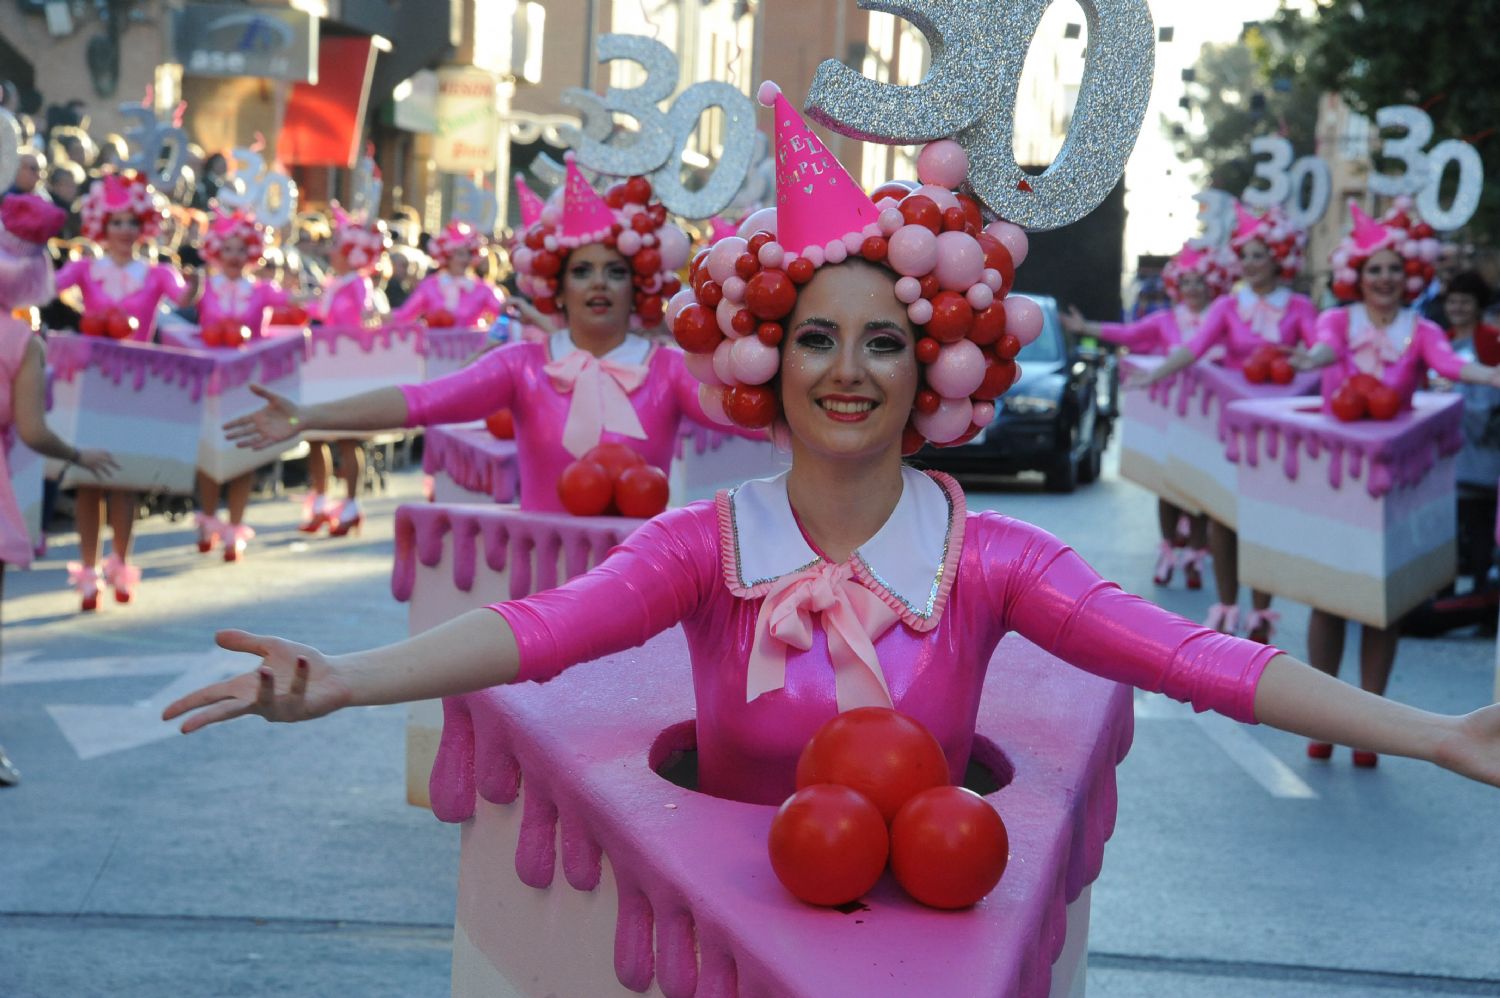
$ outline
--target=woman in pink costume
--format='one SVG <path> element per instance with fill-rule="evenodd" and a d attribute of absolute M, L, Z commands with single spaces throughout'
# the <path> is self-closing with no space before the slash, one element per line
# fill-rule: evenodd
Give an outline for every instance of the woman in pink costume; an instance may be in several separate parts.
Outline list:
<path fill-rule="evenodd" d="M 1449 380 L 1500 387 L 1500 368 L 1466 361 L 1453 351 L 1443 330 L 1408 306 L 1430 282 L 1439 245 L 1431 230 L 1414 217 L 1404 198 L 1380 221 L 1371 220 L 1353 201 L 1349 205 L 1354 228 L 1331 254 L 1335 295 L 1351 304 L 1323 312 L 1317 323 L 1317 345 L 1298 365 L 1309 369 L 1324 368 L 1323 395 L 1326 411 L 1335 392 L 1357 373 L 1373 376 L 1398 393 L 1405 409 L 1431 371 Z M 1384 695 L 1393 666 L 1399 639 L 1399 623 L 1382 629 L 1362 624 L 1360 656 L 1360 687 L 1373 694 Z M 1347 621 L 1334 613 L 1313 608 L 1309 625 L 1309 662 L 1319 670 L 1337 677 L 1343 655 Z M 1327 759 L 1332 755 L 1332 743 L 1316 739 L 1306 746 L 1309 757 Z M 1356 766 L 1373 767 L 1378 763 L 1377 753 L 1360 747 L 1352 755 Z"/>
<path fill-rule="evenodd" d="M 631 332 L 632 321 L 658 323 L 663 314 L 662 296 L 675 292 L 681 282 L 670 272 L 687 261 L 687 238 L 664 221 L 659 205 L 650 203 L 651 186 L 639 177 L 623 185 L 634 199 L 613 210 L 595 193 L 570 160 L 565 196 L 552 204 L 525 237 L 534 247 L 517 252 L 517 265 L 541 312 L 566 316 L 567 326 L 541 342 L 522 342 L 496 348 L 462 370 L 430 383 L 377 390 L 337 402 L 303 407 L 273 393 L 261 392 L 271 403 L 258 413 L 227 424 L 229 436 L 247 446 L 264 447 L 305 430 L 374 429 L 473 421 L 510 407 L 515 420 L 523 510 L 563 512 L 557 486 L 565 467 L 603 441 L 625 443 L 651 464 L 666 472 L 674 455 L 679 424 L 684 417 L 717 427 L 700 406 L 697 380 L 688 372 L 682 352 Z"/>
<path fill-rule="evenodd" d="M 273 282 L 251 278 L 246 269 L 258 267 L 264 258 L 266 230 L 251 215 L 238 211 L 228 214 L 218 211 L 209 226 L 200 249 L 211 270 L 198 305 L 200 327 L 206 328 L 215 323 L 232 322 L 249 329 L 254 338 L 263 334 L 269 310 L 287 305 L 290 297 Z M 217 519 L 221 484 L 200 471 L 197 476 L 200 510 L 196 515 L 199 552 L 208 553 L 216 543 L 222 543 L 224 561 L 237 561 L 255 532 L 242 522 L 255 476 L 252 470 L 227 483 L 228 523 Z"/>
<path fill-rule="evenodd" d="M 1156 370 L 1128 387 L 1146 387 L 1171 377 L 1221 346 L 1224 354 L 1213 362 L 1238 371 L 1257 350 L 1269 343 L 1298 358 L 1313 344 L 1316 309 L 1307 297 L 1293 292 L 1281 283 L 1292 280 L 1301 269 L 1306 235 L 1289 221 L 1279 207 L 1257 216 L 1236 205 L 1237 225 L 1230 244 L 1239 259 L 1243 282 L 1238 292 L 1223 297 L 1210 306 L 1197 331 L 1187 342 L 1173 350 Z M 1229 526 L 1210 520 L 1208 535 L 1218 600 L 1209 610 L 1207 627 L 1234 634 L 1239 628 L 1238 538 Z M 1244 629 L 1254 641 L 1271 641 L 1277 616 L 1271 607 L 1271 594 L 1252 591 L 1252 611 Z"/>
<path fill-rule="evenodd" d="M 953 480 L 904 468 L 901 454 L 927 440 L 953 442 L 992 414 L 966 359 L 984 346 L 963 335 L 925 362 L 934 327 L 941 332 L 970 292 L 970 327 L 1005 295 L 1003 275 L 987 273 L 977 223 L 935 253 L 931 233 L 909 233 L 893 198 L 874 205 L 806 129 L 795 110 L 768 85 L 761 98 L 775 105 L 782 170 L 837 179 L 804 198 L 801 182 L 768 214 L 753 215 L 741 230 L 759 242 L 761 267 L 748 279 L 743 308 L 783 333 L 769 377 L 750 361 L 732 365 L 733 390 L 770 384 L 793 455 L 791 471 L 664 514 L 635 533 L 597 568 L 552 591 L 469 613 L 388 648 L 334 657 L 280 638 L 221 631 L 220 644 L 261 657 L 256 669 L 189 694 L 165 710 L 168 720 L 187 713 L 185 732 L 251 712 L 282 722 L 315 717 L 349 705 L 388 703 L 549 677 L 574 664 L 632 646 L 682 622 L 694 662 L 701 791 L 742 801 L 777 804 L 793 789 L 796 758 L 812 733 L 837 712 L 864 705 L 892 705 L 928 726 L 944 747 L 955 780 L 968 759 L 983 671 L 1000 636 L 1013 629 L 1077 666 L 1252 721 L 1435 761 L 1500 786 L 1500 705 L 1463 717 L 1439 717 L 1357 691 L 1275 650 L 1191 624 L 1103 581 L 1068 547 L 1039 529 L 992 512 L 970 514 Z M 962 148 L 940 141 L 918 160 L 924 196 L 950 193 L 967 175 Z M 694 301 L 680 309 L 673 332 L 700 348 Z M 1024 256 L 1025 234 L 1002 224 L 992 237 L 1014 259 Z M 934 274 L 947 285 L 930 298 L 901 282 Z M 1026 307 L 1013 307 L 1017 325 L 1036 335 Z M 808 279 L 787 297 L 779 290 L 795 272 Z M 980 372 L 1000 361 L 981 357 Z"/>
<path fill-rule="evenodd" d="M 102 247 L 103 257 L 73 260 L 57 273 L 57 289 L 79 288 L 83 300 L 84 326 L 113 312 L 136 324 L 126 339 L 152 342 L 159 306 L 164 298 L 183 305 L 191 291 L 177 270 L 167 264 L 154 264 L 136 255 L 142 246 L 157 235 L 164 215 L 161 198 L 143 177 L 131 171 L 103 176 L 82 200 L 81 215 L 85 236 Z M 96 486 L 79 486 L 76 497 L 76 516 L 80 539 L 80 562 L 69 567 L 84 611 L 96 610 L 101 576 L 97 566 L 106 491 Z M 134 491 L 108 489 L 109 519 L 113 534 L 113 551 L 104 564 L 102 577 L 113 589 L 117 603 L 130 602 L 141 571 L 128 563 L 138 496 Z"/>
<path fill-rule="evenodd" d="M 53 270 L 45 249 L 46 241 L 60 233 L 67 217 L 66 212 L 34 195 L 12 194 L 0 201 L 0 598 L 2 598 L 5 566 L 29 567 L 33 554 L 32 543 L 12 482 L 9 456 L 17 438 L 36 453 L 80 466 L 100 477 L 107 477 L 116 465 L 106 451 L 79 450 L 57 436 L 45 423 L 46 393 L 44 348 L 30 324 L 14 317 L 14 312 L 47 303 L 54 297 Z M 0 787 L 19 783 L 19 773 L 0 746 Z"/>
<path fill-rule="evenodd" d="M 474 276 L 472 270 L 485 243 L 483 236 L 469 224 L 455 220 L 441 233 L 428 239 L 428 250 L 438 269 L 424 278 L 404 303 L 391 314 L 391 322 L 425 321 L 431 326 L 478 327 L 496 319 L 505 311 L 505 300 L 496 288 Z"/>
<path fill-rule="evenodd" d="M 1173 308 L 1153 312 L 1132 323 L 1093 322 L 1085 319 L 1075 307 L 1061 317 L 1062 326 L 1074 335 L 1090 335 L 1127 348 L 1133 354 L 1165 356 L 1196 335 L 1208 307 L 1231 288 L 1238 275 L 1238 260 L 1227 250 L 1202 246 L 1190 241 L 1165 265 L 1161 279 Z M 1201 589 L 1203 563 L 1207 555 L 1207 517 L 1202 514 L 1190 515 L 1169 500 L 1159 498 L 1158 511 L 1161 541 L 1152 580 L 1160 586 L 1170 583 L 1175 567 L 1183 566 L 1188 590 Z"/>
<path fill-rule="evenodd" d="M 331 273 L 319 298 L 310 306 L 312 321 L 335 327 L 360 327 L 379 319 L 371 274 L 392 244 L 384 222 L 378 219 L 367 221 L 351 217 L 335 204 L 333 209 L 336 222 L 329 257 Z M 364 456 L 361 441 L 352 438 L 336 440 L 339 470 L 346 487 L 346 502 L 333 507 L 326 498 L 332 461 L 329 445 L 319 442 L 310 442 L 309 465 L 310 491 L 299 530 L 305 533 L 317 533 L 326 524 L 332 536 L 342 536 L 362 526 L 363 518 L 358 502 L 363 482 Z"/>

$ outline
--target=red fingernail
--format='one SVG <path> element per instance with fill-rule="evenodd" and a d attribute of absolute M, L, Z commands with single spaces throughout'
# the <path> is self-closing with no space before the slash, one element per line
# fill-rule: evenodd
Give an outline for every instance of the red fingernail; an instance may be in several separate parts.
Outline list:
<path fill-rule="evenodd" d="M 309 667 L 309 663 L 305 657 L 298 657 L 296 661 L 296 667 L 300 670 L 305 670 Z"/>

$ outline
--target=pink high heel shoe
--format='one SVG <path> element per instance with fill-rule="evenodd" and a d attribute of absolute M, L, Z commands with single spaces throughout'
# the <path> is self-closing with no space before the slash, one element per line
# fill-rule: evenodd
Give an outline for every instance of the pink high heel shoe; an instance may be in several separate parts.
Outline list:
<path fill-rule="evenodd" d="M 1162 540 L 1159 545 L 1159 551 L 1153 574 L 1153 583 L 1159 586 L 1166 586 L 1170 583 L 1178 557 L 1178 549 L 1169 540 Z"/>
<path fill-rule="evenodd" d="M 1276 611 L 1269 609 L 1252 611 L 1247 621 L 1247 639 L 1264 644 L 1269 644 L 1276 631 L 1276 626 L 1280 619 L 1280 614 Z"/>
<path fill-rule="evenodd" d="M 303 519 L 297 530 L 303 533 L 316 534 L 325 526 L 332 522 L 326 497 L 321 494 L 311 493 L 304 499 L 303 508 Z"/>
<path fill-rule="evenodd" d="M 141 570 L 124 562 L 118 555 L 111 554 L 104 564 L 103 573 L 104 579 L 114 591 L 115 602 L 126 605 L 132 601 L 134 590 L 141 578 Z"/>
<path fill-rule="evenodd" d="M 1211 606 L 1204 622 L 1206 628 L 1223 633 L 1232 635 L 1238 633 L 1239 615 L 1239 609 L 1237 605 L 1232 605 L 1217 603 Z"/>
<path fill-rule="evenodd" d="M 330 518 L 329 537 L 342 537 L 352 532 L 359 533 L 364 519 L 362 510 L 356 500 L 350 499 L 340 505 Z"/>
<path fill-rule="evenodd" d="M 99 571 L 95 566 L 84 566 L 79 562 L 69 562 L 67 566 L 69 585 L 80 593 L 81 601 L 81 612 L 96 612 L 98 605 L 98 596 L 101 578 Z"/>
<path fill-rule="evenodd" d="M 1186 588 L 1191 591 L 1197 591 L 1202 589 L 1204 564 L 1209 553 L 1206 549 L 1200 548 L 1184 552 L 1183 559 L 1183 564 Z"/>
<path fill-rule="evenodd" d="M 222 536 L 224 541 L 224 552 L 223 556 L 225 562 L 236 562 L 244 553 L 249 541 L 255 537 L 255 531 L 248 526 L 241 524 L 231 524 L 225 526 Z"/>
<path fill-rule="evenodd" d="M 210 514 L 206 514 L 200 511 L 194 514 L 197 531 L 197 548 L 200 553 L 208 553 L 221 538 L 226 525 L 216 517 Z"/>

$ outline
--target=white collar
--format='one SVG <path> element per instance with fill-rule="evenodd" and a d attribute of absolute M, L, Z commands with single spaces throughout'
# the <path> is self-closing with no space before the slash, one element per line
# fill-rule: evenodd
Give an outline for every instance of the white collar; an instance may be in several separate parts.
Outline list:
<path fill-rule="evenodd" d="M 1414 309 L 1402 307 L 1390 324 L 1383 331 L 1394 344 L 1404 347 L 1409 343 L 1415 332 L 1417 315 Z M 1367 330 L 1376 329 L 1363 302 L 1355 302 L 1350 307 L 1350 326 L 1349 335 L 1351 339 Z"/>
<path fill-rule="evenodd" d="M 949 476 L 902 468 L 903 491 L 895 509 L 877 533 L 850 556 L 856 579 L 886 602 L 910 626 L 922 632 L 936 627 L 954 580 L 963 537 L 966 509 L 963 493 Z M 773 478 L 752 481 L 718 494 L 723 574 L 727 588 L 742 599 L 763 595 L 775 581 L 824 560 L 811 548 L 796 520 L 787 495 L 787 472 Z"/>
<path fill-rule="evenodd" d="M 634 333 L 628 333 L 623 342 L 600 359 L 622 364 L 639 365 L 644 364 L 652 348 L 652 342 Z M 548 345 L 550 360 L 561 360 L 579 349 L 572 341 L 570 331 L 565 328 L 556 331 L 550 336 Z"/>
<path fill-rule="evenodd" d="M 1242 315 L 1247 313 L 1254 308 L 1258 301 L 1263 301 L 1273 309 L 1279 312 L 1284 311 L 1291 297 L 1291 290 L 1284 286 L 1279 286 L 1270 293 L 1262 297 L 1258 295 L 1247 285 L 1241 285 L 1237 295 L 1237 301 Z"/>
<path fill-rule="evenodd" d="M 101 266 L 115 271 L 129 274 L 133 276 L 139 276 L 147 269 L 146 261 L 139 258 L 133 258 L 124 265 L 117 264 L 113 259 L 107 256 L 101 256 L 94 261 L 95 265 Z"/>

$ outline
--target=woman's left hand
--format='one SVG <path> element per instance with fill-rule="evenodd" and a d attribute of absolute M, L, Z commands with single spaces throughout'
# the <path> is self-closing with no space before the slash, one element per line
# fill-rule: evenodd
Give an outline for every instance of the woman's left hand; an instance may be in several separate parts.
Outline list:
<path fill-rule="evenodd" d="M 1500 704 L 1494 704 L 1465 715 L 1458 720 L 1454 736 L 1442 744 L 1434 761 L 1448 769 L 1475 780 L 1500 788 Z"/>

